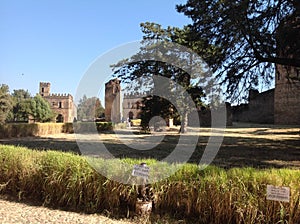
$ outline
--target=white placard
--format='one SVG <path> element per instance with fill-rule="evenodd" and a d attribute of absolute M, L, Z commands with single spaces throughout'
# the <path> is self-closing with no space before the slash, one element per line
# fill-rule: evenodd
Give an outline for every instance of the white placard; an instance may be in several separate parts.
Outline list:
<path fill-rule="evenodd" d="M 132 170 L 132 175 L 135 176 L 146 178 L 149 178 L 149 172 L 150 168 L 148 166 L 142 165 L 134 165 L 133 172 Z"/>
<path fill-rule="evenodd" d="M 288 187 L 275 186 L 271 185 L 267 185 L 267 200 L 281 201 L 286 202 L 290 202 L 290 188 Z"/>

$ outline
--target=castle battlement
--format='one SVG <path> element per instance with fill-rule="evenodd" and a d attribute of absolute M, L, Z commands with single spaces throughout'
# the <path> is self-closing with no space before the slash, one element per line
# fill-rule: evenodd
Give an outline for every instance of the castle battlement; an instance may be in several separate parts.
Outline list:
<path fill-rule="evenodd" d="M 133 92 L 129 93 L 124 93 L 124 98 L 141 98 L 146 96 L 151 95 L 151 92 L 149 91 L 145 91 L 147 92 L 137 92 L 131 93 Z"/>
<path fill-rule="evenodd" d="M 71 94 L 63 93 L 50 93 L 51 85 L 51 83 L 47 82 L 40 82 L 39 94 L 45 99 L 49 102 L 51 108 L 56 114 L 57 112 L 56 122 L 73 122 L 74 118 L 75 120 L 77 116 L 77 111 L 75 105 L 73 101 L 73 97 Z"/>
<path fill-rule="evenodd" d="M 71 98 L 69 97 L 73 98 L 71 94 L 65 94 L 67 93 L 62 94 L 58 93 L 59 94 L 55 93 L 50 94 L 48 97 L 64 98 Z"/>

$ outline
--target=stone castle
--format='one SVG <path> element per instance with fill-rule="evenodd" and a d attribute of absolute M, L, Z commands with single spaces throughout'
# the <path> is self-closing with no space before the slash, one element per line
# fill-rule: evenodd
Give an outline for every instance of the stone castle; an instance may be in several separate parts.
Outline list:
<path fill-rule="evenodd" d="M 289 125 L 300 125 L 300 69 L 298 68 L 276 65 L 276 71 L 275 88 L 264 92 L 260 93 L 256 90 L 249 90 L 248 104 L 243 104 L 236 106 L 232 107 L 233 117 L 233 121 L 260 123 L 270 124 Z"/>
<path fill-rule="evenodd" d="M 120 107 L 121 101 L 121 89 L 120 82 L 118 79 L 114 79 L 112 80 L 111 80 L 105 84 L 105 120 L 108 121 L 117 123 L 121 122 L 121 111 Z"/>
<path fill-rule="evenodd" d="M 275 88 L 261 93 L 256 90 L 250 90 L 249 92 L 248 103 L 230 107 L 227 102 L 226 104 L 227 112 L 227 125 L 230 125 L 231 121 L 269 124 L 300 125 L 300 69 L 296 68 L 276 65 L 276 75 Z M 136 93 L 132 94 L 124 94 L 122 106 L 121 103 L 121 93 L 120 80 L 114 79 L 105 84 L 105 116 L 107 121 L 119 122 L 128 118 L 133 119 L 140 118 L 142 99 L 147 94 L 140 94 Z M 210 116 L 209 112 L 199 111 L 200 123 L 206 126 L 210 126 Z"/>
<path fill-rule="evenodd" d="M 105 120 L 117 123 L 123 121 L 124 121 L 128 118 L 131 119 L 135 119 L 140 118 L 140 115 L 142 103 L 142 97 L 146 96 L 144 95 L 146 94 L 124 94 L 122 98 L 121 95 L 121 91 L 120 80 L 116 79 L 112 79 L 105 84 Z M 121 97 L 122 99 L 122 104 L 121 101 Z"/>
<path fill-rule="evenodd" d="M 258 91 L 252 90 L 249 93 L 248 104 L 240 105 L 233 108 L 233 117 L 234 121 L 239 121 L 261 123 L 265 123 L 289 125 L 300 125 L 300 67 L 295 67 L 276 64 L 275 73 L 275 88 L 258 94 Z M 296 58 L 300 58 L 300 50 L 298 46 L 299 42 L 297 42 L 300 37 L 300 32 L 295 32 L 289 41 L 286 36 L 277 38 L 278 46 L 277 51 L 279 57 Z M 284 30 L 292 28 L 298 31 L 300 28 L 300 16 L 290 16 L 280 24 L 281 33 L 286 33 Z"/>
<path fill-rule="evenodd" d="M 73 96 L 69 94 L 51 94 L 50 91 L 51 84 L 48 82 L 40 82 L 39 91 L 39 93 L 43 98 L 49 102 L 51 108 L 56 114 L 56 122 L 60 123 L 63 122 L 72 122 L 77 119 L 77 109 L 75 105 L 73 100 Z"/>

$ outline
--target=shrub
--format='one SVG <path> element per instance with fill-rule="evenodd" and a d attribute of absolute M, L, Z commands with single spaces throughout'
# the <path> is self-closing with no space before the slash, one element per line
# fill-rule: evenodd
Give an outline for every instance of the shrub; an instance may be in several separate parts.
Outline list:
<path fill-rule="evenodd" d="M 62 128 L 62 132 L 65 133 L 74 133 L 73 123 L 64 123 Z"/>
<path fill-rule="evenodd" d="M 63 123 L 30 123 L 32 124 L 26 123 L 8 123 L 10 124 L 1 125 L 0 127 L 1 131 L 0 138 L 20 137 L 35 136 L 40 136 L 44 135 L 57 134 L 62 132 Z"/>

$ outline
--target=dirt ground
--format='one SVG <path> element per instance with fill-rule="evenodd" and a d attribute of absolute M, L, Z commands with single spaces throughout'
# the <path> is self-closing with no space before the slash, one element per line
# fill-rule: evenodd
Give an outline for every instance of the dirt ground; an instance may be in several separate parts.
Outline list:
<path fill-rule="evenodd" d="M 90 150 L 97 147 L 84 147 L 84 145 L 95 146 L 100 143 L 104 143 L 105 147 L 112 156 L 120 158 L 128 157 L 135 158 L 154 158 L 161 160 L 167 157 L 177 146 L 185 154 L 185 149 L 194 144 L 194 150 L 187 162 L 194 163 L 199 163 L 203 155 L 204 151 L 209 149 L 207 145 L 213 146 L 217 153 L 211 164 L 225 168 L 236 167 L 243 167 L 248 166 L 258 168 L 281 168 L 286 167 L 300 169 L 300 126 L 284 126 L 264 125 L 235 123 L 234 125 L 223 130 L 221 129 L 200 128 L 196 129 L 191 128 L 188 134 L 178 135 L 178 127 L 150 134 L 141 134 L 137 128 L 118 130 L 116 132 L 96 134 L 89 133 L 85 134 L 64 134 L 35 137 L 4 139 L 0 139 L 0 144 L 18 145 L 40 150 L 53 150 L 70 151 L 81 154 L 95 156 L 104 157 L 108 155 L 101 152 Z M 218 141 L 222 141 L 219 148 Z M 80 142 L 79 147 L 76 141 Z M 183 141 L 179 141 L 182 136 Z"/>

